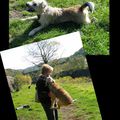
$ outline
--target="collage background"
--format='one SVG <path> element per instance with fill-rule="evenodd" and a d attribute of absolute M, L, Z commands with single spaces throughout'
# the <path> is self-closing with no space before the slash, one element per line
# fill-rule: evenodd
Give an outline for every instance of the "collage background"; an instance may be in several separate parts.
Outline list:
<path fill-rule="evenodd" d="M 114 65 L 112 64 L 116 61 L 114 60 L 113 59 L 113 47 L 111 47 L 110 55 L 108 56 L 87 56 L 88 63 L 94 86 L 98 101 L 101 113 L 103 120 L 113 120 L 113 110 L 112 108 L 114 104 L 112 97 L 113 98 L 112 94 L 111 94 L 113 90 L 111 89 L 114 85 L 112 81 L 112 79 L 117 72 L 114 74 L 113 70 L 115 69 L 115 63 Z M 1 58 L 0 61 L 0 81 L 0 119 L 2 120 L 1 118 L 4 117 L 4 119 L 8 117 L 10 118 L 8 119 L 12 119 L 14 120 L 15 116 L 15 114 L 13 104 L 12 102 L 10 93 L 8 91 L 8 86 L 6 80 L 5 74 L 2 63 Z M 8 17 L 8 0 L 2 1 L 4 0 L 1 0 L 0 3 L 0 8 L 1 20 L 0 25 L 2 29 L 0 29 L 0 34 L 1 32 L 0 39 L 0 50 L 4 50 L 9 48 L 8 39 Z M 109 79 L 109 83 L 108 85 L 108 81 Z M 113 37 L 112 35 L 112 39 L 113 40 Z M 112 70 L 110 69 L 113 68 Z M 3 12 L 4 10 L 4 14 Z M 114 42 L 112 41 L 112 43 Z M 104 79 L 103 77 L 104 75 Z M 115 109 L 114 110 L 115 112 Z"/>

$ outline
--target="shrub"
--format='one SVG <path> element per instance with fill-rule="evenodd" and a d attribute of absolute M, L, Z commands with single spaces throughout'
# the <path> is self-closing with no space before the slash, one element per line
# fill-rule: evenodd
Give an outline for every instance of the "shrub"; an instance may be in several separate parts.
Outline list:
<path fill-rule="evenodd" d="M 32 81 L 30 76 L 28 75 L 24 75 L 18 74 L 20 75 L 16 75 L 14 81 L 14 88 L 17 92 L 18 91 L 21 89 L 22 85 L 27 84 L 31 84 Z"/>

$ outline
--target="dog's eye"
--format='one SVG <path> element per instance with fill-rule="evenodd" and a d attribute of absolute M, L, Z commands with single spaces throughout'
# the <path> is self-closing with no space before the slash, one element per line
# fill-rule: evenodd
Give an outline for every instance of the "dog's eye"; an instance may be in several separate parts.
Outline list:
<path fill-rule="evenodd" d="M 33 2 L 33 6 L 36 6 L 38 4 L 34 3 Z"/>

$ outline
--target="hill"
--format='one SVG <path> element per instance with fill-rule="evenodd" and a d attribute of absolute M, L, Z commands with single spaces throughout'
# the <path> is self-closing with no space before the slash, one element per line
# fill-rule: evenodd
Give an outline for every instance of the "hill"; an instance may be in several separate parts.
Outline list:
<path fill-rule="evenodd" d="M 56 78 L 67 76 L 70 76 L 74 78 L 76 77 L 85 76 L 90 76 L 88 66 L 84 52 L 83 48 L 77 51 L 72 55 L 68 57 L 57 59 L 53 60 L 48 63 L 49 64 L 54 68 L 54 71 L 52 76 Z M 22 74 L 26 75 L 26 74 L 31 76 L 33 83 L 36 82 L 37 78 L 41 72 L 41 69 L 42 63 L 40 63 L 38 68 L 38 66 L 29 67 L 25 69 L 21 70 L 17 70 L 9 69 L 6 70 L 6 74 L 13 77 L 17 74 Z"/>

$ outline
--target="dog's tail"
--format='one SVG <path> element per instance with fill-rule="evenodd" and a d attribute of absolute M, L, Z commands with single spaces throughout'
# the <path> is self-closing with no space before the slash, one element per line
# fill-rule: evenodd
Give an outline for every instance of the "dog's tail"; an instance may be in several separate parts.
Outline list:
<path fill-rule="evenodd" d="M 80 8 L 81 12 L 82 11 L 87 7 L 89 8 L 90 12 L 93 12 L 94 10 L 94 6 L 96 5 L 92 2 L 87 2 L 83 4 Z"/>

